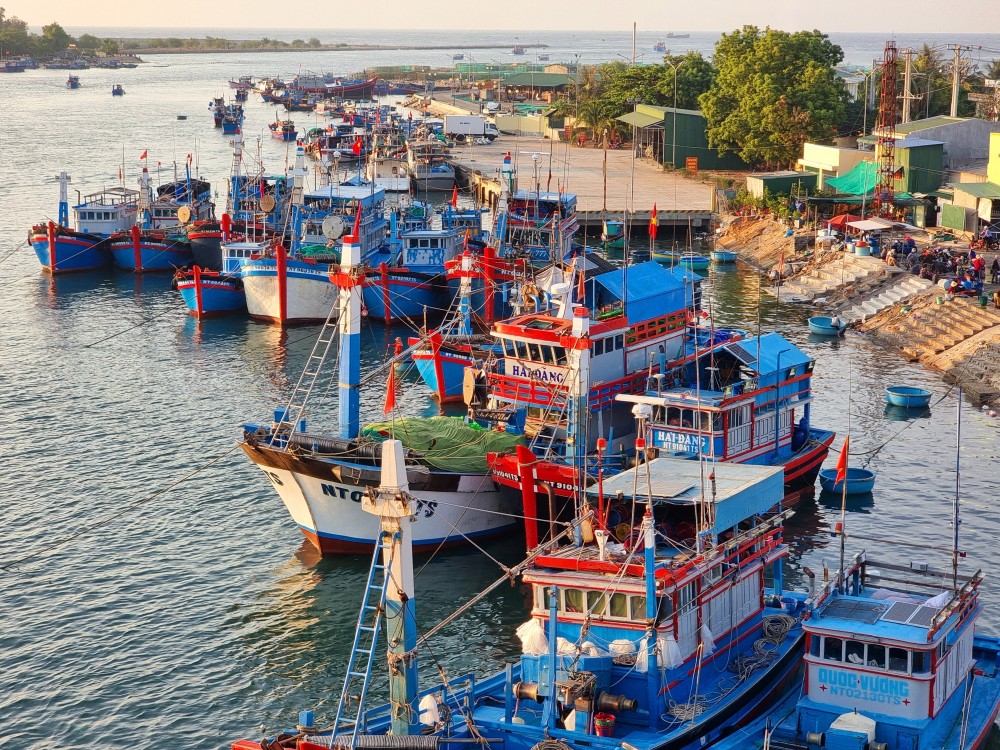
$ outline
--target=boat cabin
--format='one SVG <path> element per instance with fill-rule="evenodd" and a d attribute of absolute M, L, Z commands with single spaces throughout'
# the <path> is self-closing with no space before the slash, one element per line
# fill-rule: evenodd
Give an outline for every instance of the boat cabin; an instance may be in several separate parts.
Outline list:
<path fill-rule="evenodd" d="M 775 332 L 759 338 L 744 338 L 741 331 L 698 329 L 696 334 L 700 353 L 676 362 L 665 361 L 651 377 L 645 394 L 624 394 L 617 397 L 622 401 L 652 407 L 648 417 L 650 445 L 661 453 L 691 457 L 703 456 L 712 460 L 769 463 L 779 451 L 796 451 L 809 439 L 811 380 L 814 360 Z"/>
<path fill-rule="evenodd" d="M 783 496 L 783 477 L 780 467 L 721 466 L 710 491 L 697 464 L 677 459 L 659 458 L 606 480 L 603 493 L 593 488 L 588 495 L 595 531 L 592 541 L 549 541 L 550 550 L 540 555 L 523 578 L 532 588 L 532 620 L 517 630 L 523 645 L 519 684 L 511 686 L 519 702 L 510 721 L 590 733 L 594 703 L 577 699 L 606 693 L 605 701 L 614 701 L 617 715 L 616 742 L 644 746 L 638 734 L 631 740 L 628 733 L 648 728 L 664 731 L 681 729 L 689 719 L 678 708 L 693 692 L 710 693 L 719 682 L 732 678 L 731 666 L 760 634 L 765 607 L 764 574 L 788 552 L 782 541 L 782 514 L 765 515 Z M 780 669 L 794 669 L 794 638 L 783 638 L 775 651 Z M 529 528 L 529 547 L 538 540 Z M 736 679 L 738 692 L 749 688 Z"/>
<path fill-rule="evenodd" d="M 445 263 L 456 257 L 462 250 L 461 236 L 456 229 L 424 229 L 402 233 L 399 264 L 412 271 L 435 273 L 443 272 Z"/>
<path fill-rule="evenodd" d="M 292 220 L 296 228 L 292 248 L 293 254 L 300 246 L 321 243 L 339 246 L 344 236 L 352 233 L 357 213 L 361 211 L 360 232 L 360 244 L 362 256 L 375 251 L 385 242 L 387 225 L 384 213 L 385 190 L 368 186 L 329 185 L 304 193 L 302 205 L 293 206 Z M 328 217 L 336 217 L 332 222 L 327 221 Z M 324 221 L 327 227 L 324 231 Z"/>
<path fill-rule="evenodd" d="M 128 229 L 136 223 L 139 205 L 139 191 L 122 187 L 112 187 L 97 193 L 84 196 L 81 202 L 73 207 L 77 231 L 102 235 L 107 235 Z"/>
<path fill-rule="evenodd" d="M 572 193 L 541 192 L 521 189 L 513 192 L 508 200 L 507 207 L 498 218 L 497 233 L 501 255 L 528 255 L 536 262 L 560 261 L 570 251 L 574 236 L 579 226 L 577 216 L 577 196 Z"/>
<path fill-rule="evenodd" d="M 849 563 L 841 590 L 833 579 L 820 592 L 802 627 L 807 634 L 804 691 L 799 703 L 799 732 L 825 733 L 842 714 L 855 710 L 874 720 L 875 739 L 895 747 L 923 747 L 930 738 L 925 735 L 933 720 L 943 713 L 963 711 L 962 700 L 948 701 L 965 683 L 974 664 L 975 623 L 982 609 L 978 595 L 983 573 L 953 579 L 951 572 L 930 570 L 923 562 L 904 565 L 871 561 L 861 552 Z"/>

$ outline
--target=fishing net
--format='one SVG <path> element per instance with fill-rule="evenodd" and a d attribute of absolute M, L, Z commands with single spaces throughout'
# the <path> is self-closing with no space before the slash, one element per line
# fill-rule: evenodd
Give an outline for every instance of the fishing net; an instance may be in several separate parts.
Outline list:
<path fill-rule="evenodd" d="M 392 421 L 369 424 L 362 431 L 363 436 L 380 441 L 392 437 L 401 441 L 405 447 L 422 454 L 424 463 L 440 470 L 464 473 L 485 473 L 489 470 L 485 459 L 488 452 L 512 452 L 518 444 L 524 444 L 524 437 L 485 429 L 477 425 L 468 424 L 458 417 L 440 417 L 404 418 Z"/>

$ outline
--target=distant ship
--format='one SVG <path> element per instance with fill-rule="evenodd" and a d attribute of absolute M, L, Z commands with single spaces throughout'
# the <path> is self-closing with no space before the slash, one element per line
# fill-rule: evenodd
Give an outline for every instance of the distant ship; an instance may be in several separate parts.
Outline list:
<path fill-rule="evenodd" d="M 670 32 L 665 35 L 669 38 L 689 38 L 691 34 L 687 33 L 682 34 Z"/>

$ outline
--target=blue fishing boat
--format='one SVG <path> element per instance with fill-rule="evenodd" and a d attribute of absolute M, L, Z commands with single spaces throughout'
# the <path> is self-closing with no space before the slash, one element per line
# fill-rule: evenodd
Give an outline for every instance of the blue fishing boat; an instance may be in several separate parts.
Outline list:
<path fill-rule="evenodd" d="M 244 114 L 242 105 L 235 103 L 225 105 L 222 112 L 220 124 L 223 134 L 234 135 L 241 132 L 242 123 L 244 118 Z"/>
<path fill-rule="evenodd" d="M 918 387 L 902 386 L 890 386 L 885 389 L 885 397 L 888 404 L 894 406 L 908 408 L 922 408 L 928 406 L 932 395 L 930 391 Z"/>
<path fill-rule="evenodd" d="M 111 92 L 113 96 L 123 96 L 125 93 L 123 86 L 119 84 L 114 84 Z"/>
<path fill-rule="evenodd" d="M 181 269 L 175 273 L 172 285 L 180 294 L 191 315 L 199 319 L 222 316 L 246 310 L 246 299 L 240 274 L 225 274 L 219 271 L 203 270 L 197 265 L 193 265 L 188 269 Z"/>
<path fill-rule="evenodd" d="M 712 250 L 709 255 L 713 263 L 735 263 L 738 258 L 738 254 L 736 251 L 724 250 Z"/>
<path fill-rule="evenodd" d="M 869 559 L 867 552 L 860 552 L 809 600 L 801 621 L 807 640 L 804 662 L 805 676 L 764 717 L 713 746 L 719 750 L 741 750 L 748 747 L 797 748 L 822 747 L 861 750 L 865 748 L 949 750 L 976 750 L 989 746 L 987 740 L 1000 709 L 1000 639 L 977 633 L 977 622 L 984 608 L 979 599 L 983 571 L 959 575 L 960 552 L 954 549 L 951 571 L 931 569 L 927 563 Z"/>
<path fill-rule="evenodd" d="M 826 316 L 813 316 L 808 319 L 808 329 L 811 334 L 823 336 L 839 336 L 843 335 L 847 328 L 847 323 L 838 318 L 833 318 Z"/>
<path fill-rule="evenodd" d="M 212 115 L 215 127 L 218 128 L 222 126 L 222 120 L 226 107 L 224 97 L 215 97 L 210 102 L 208 108 Z"/>
<path fill-rule="evenodd" d="M 70 75 L 67 80 L 66 85 L 67 89 L 78 89 L 80 86 L 80 80 L 79 76 L 74 75 Z"/>
<path fill-rule="evenodd" d="M 268 127 L 271 132 L 271 137 L 277 140 L 288 142 L 295 141 L 297 134 L 295 123 L 291 120 L 278 120 L 269 124 Z"/>
<path fill-rule="evenodd" d="M 525 526 L 530 557 L 515 569 L 530 590 L 531 617 L 516 630 L 520 645 L 500 671 L 488 676 L 464 675 L 425 685 L 418 684 L 416 608 L 419 598 L 413 586 L 409 515 L 418 499 L 409 495 L 403 447 L 388 440 L 382 447 L 382 480 L 362 506 L 381 520 L 380 542 L 374 553 L 336 714 L 319 722 L 311 710 L 300 713 L 297 729 L 277 737 L 237 741 L 231 750 L 294 746 L 299 749 L 384 747 L 431 748 L 467 742 L 508 750 L 591 748 L 651 750 L 702 748 L 760 714 L 794 677 L 804 649 L 801 625 L 787 612 L 797 610 L 802 599 L 781 594 L 781 564 L 788 551 L 782 539 L 782 514 L 769 511 L 782 497 L 781 469 L 731 465 L 717 468 L 710 516 L 696 463 L 657 458 L 621 476 L 615 488 L 631 510 L 621 523 L 630 531 L 624 544 L 603 525 L 600 493 L 590 499 L 600 510 L 578 512 L 564 531 L 541 534 L 533 521 Z M 391 628 L 387 655 L 391 704 L 370 707 L 368 697 L 383 629 Z M 776 581 L 775 589 L 764 588 L 765 571 Z"/>
<path fill-rule="evenodd" d="M 813 486 L 836 433 L 813 426 L 811 408 L 814 359 L 777 333 L 749 339 L 737 331 L 715 329 L 710 325 L 696 325 L 691 334 L 693 341 L 687 357 L 661 363 L 658 372 L 651 377 L 646 392 L 639 395 L 619 394 L 618 400 L 648 408 L 648 443 L 663 454 L 722 462 L 732 462 L 783 466 L 785 487 L 790 503 Z"/>
<path fill-rule="evenodd" d="M 43 268 L 53 274 L 58 273 L 93 270 L 111 265 L 112 258 L 107 245 L 108 237 L 135 224 L 138 213 L 138 191 L 121 187 L 107 188 L 97 193 L 85 195 L 80 203 L 72 207 L 75 221 L 75 229 L 69 224 L 68 185 L 71 177 L 65 172 L 59 174 L 60 191 L 57 222 L 47 221 L 34 225 L 29 232 L 29 241 Z"/>
<path fill-rule="evenodd" d="M 667 48 L 666 43 L 662 41 L 659 41 L 654 44 L 653 48 L 655 52 L 666 52 Z"/>
<path fill-rule="evenodd" d="M 819 481 L 824 491 L 836 493 L 842 493 L 846 487 L 846 494 L 851 495 L 868 493 L 873 490 L 876 479 L 876 473 L 868 469 L 851 467 L 846 469 L 846 480 L 837 482 L 838 469 L 822 469 L 819 473 Z"/>

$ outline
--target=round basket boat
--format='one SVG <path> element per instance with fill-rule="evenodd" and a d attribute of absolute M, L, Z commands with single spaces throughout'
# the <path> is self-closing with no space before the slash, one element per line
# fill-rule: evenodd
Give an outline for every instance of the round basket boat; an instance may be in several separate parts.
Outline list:
<path fill-rule="evenodd" d="M 738 256 L 735 251 L 723 250 L 713 250 L 710 254 L 711 260 L 716 263 L 732 263 L 736 262 Z"/>
<path fill-rule="evenodd" d="M 921 388 L 904 386 L 890 386 L 885 389 L 885 397 L 888 404 L 895 406 L 909 408 L 917 408 L 926 407 L 929 403 L 932 395 L 930 391 Z"/>
<path fill-rule="evenodd" d="M 861 468 L 848 468 L 845 483 L 836 482 L 837 469 L 822 469 L 819 473 L 819 479 L 822 489 L 829 492 L 839 493 L 843 491 L 843 484 L 846 483 L 846 491 L 848 495 L 870 493 L 874 486 L 876 475 L 873 471 Z"/>
<path fill-rule="evenodd" d="M 710 263 L 710 258 L 705 256 L 691 253 L 684 253 L 679 259 L 679 264 L 691 270 L 707 270 Z"/>
<path fill-rule="evenodd" d="M 842 336 L 848 326 L 845 322 L 839 320 L 839 325 L 834 325 L 832 317 L 822 316 L 815 316 L 808 319 L 809 332 L 815 334 L 825 336 Z"/>

